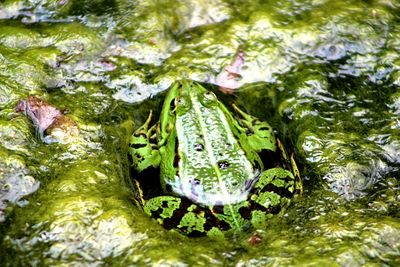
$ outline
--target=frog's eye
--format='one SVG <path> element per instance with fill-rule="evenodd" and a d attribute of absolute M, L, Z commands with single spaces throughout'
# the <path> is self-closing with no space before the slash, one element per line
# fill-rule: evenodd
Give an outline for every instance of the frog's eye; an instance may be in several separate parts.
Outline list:
<path fill-rule="evenodd" d="M 175 105 L 177 106 L 181 106 L 183 105 L 184 107 L 185 103 L 185 99 L 181 97 L 177 97 L 176 99 L 175 97 Z"/>
<path fill-rule="evenodd" d="M 216 95 L 212 92 L 210 91 L 206 91 L 203 95 L 203 101 L 202 101 L 204 105 L 209 105 L 216 102 L 217 100 L 217 99 Z"/>
<path fill-rule="evenodd" d="M 186 97 L 180 96 L 178 97 L 176 97 L 175 100 L 174 104 L 176 107 L 177 108 L 181 110 L 187 110 L 189 107 L 190 106 L 190 102 L 188 101 Z"/>
<path fill-rule="evenodd" d="M 212 92 L 211 91 L 207 91 L 204 93 L 204 97 L 207 99 L 211 100 L 215 100 L 217 99 L 216 95 Z"/>

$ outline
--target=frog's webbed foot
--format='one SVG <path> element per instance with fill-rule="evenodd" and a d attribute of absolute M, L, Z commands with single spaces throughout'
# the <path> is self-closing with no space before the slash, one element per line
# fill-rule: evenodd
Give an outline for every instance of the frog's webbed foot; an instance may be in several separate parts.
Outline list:
<path fill-rule="evenodd" d="M 231 104 L 235 110 L 242 118 L 237 119 L 240 123 L 240 124 L 246 131 L 248 142 L 251 147 L 256 151 L 260 152 L 265 149 L 275 151 L 276 149 L 276 143 L 272 127 L 266 122 L 262 121 L 257 118 L 250 115 L 239 109 L 235 104 Z"/>
<path fill-rule="evenodd" d="M 158 167 L 160 163 L 160 155 L 157 144 L 156 136 L 156 132 L 157 124 L 150 126 L 152 115 L 151 110 L 148 118 L 144 124 L 134 132 L 131 138 L 129 151 L 132 156 L 133 163 L 132 164 L 136 171 L 140 172 L 150 167 Z"/>

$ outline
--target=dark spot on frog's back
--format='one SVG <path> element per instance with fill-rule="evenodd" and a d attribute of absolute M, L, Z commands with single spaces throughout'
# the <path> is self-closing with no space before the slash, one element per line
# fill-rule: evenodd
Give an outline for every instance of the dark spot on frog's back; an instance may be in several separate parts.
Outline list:
<path fill-rule="evenodd" d="M 203 151 L 204 150 L 204 146 L 200 143 L 196 143 L 194 146 L 195 150 L 199 152 Z"/>
<path fill-rule="evenodd" d="M 230 167 L 230 166 L 229 162 L 222 160 L 224 161 L 220 161 L 217 163 L 219 168 L 222 169 L 226 169 Z"/>

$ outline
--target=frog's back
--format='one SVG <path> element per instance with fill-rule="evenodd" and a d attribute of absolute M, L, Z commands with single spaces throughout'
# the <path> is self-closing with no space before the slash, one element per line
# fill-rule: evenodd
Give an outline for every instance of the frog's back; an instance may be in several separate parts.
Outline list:
<path fill-rule="evenodd" d="M 167 178 L 175 194 L 186 197 L 197 203 L 207 205 L 221 205 L 235 203 L 245 200 L 259 170 L 255 169 L 248 160 L 243 150 L 233 134 L 224 112 L 218 107 L 219 103 L 212 92 L 196 88 L 192 90 L 181 90 L 176 106 L 177 112 L 175 124 L 177 135 L 177 149 L 179 157 L 178 172 L 175 177 Z"/>

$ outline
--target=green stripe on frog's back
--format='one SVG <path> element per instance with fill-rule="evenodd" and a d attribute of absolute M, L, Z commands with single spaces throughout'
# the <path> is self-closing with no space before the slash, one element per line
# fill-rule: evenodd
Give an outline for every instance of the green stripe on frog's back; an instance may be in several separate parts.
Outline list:
<path fill-rule="evenodd" d="M 236 140 L 214 94 L 197 84 L 186 85 L 182 86 L 191 86 L 190 90 L 179 90 L 176 106 L 176 123 L 179 157 L 179 179 L 171 182 L 172 189 L 175 193 L 187 197 L 197 203 L 209 206 L 216 204 L 221 205 L 239 202 L 245 200 L 248 194 L 248 183 L 254 179 L 255 173 L 254 169 Z"/>

